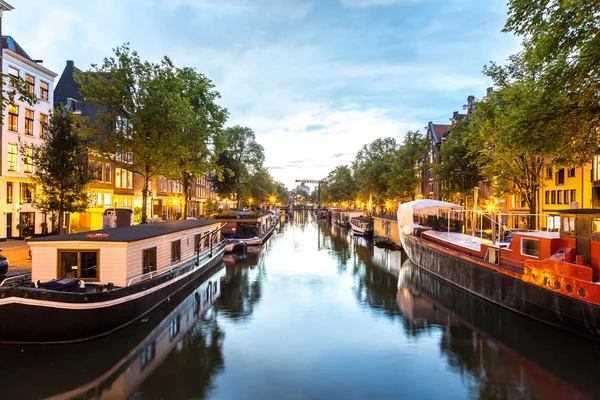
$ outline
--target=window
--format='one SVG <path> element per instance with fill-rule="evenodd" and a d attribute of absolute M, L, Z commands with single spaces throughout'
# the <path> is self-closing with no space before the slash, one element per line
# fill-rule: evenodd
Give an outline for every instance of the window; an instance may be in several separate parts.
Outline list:
<path fill-rule="evenodd" d="M 576 202 L 576 190 L 574 189 L 573 188 L 570 192 L 570 202 Z"/>
<path fill-rule="evenodd" d="M 7 200 L 7 204 L 12 204 L 13 202 L 13 183 L 11 182 L 7 182 L 7 192 L 6 196 Z"/>
<path fill-rule="evenodd" d="M 569 204 L 569 193 L 571 193 L 567 190 L 564 190 L 563 195 L 563 203 L 565 204 Z"/>
<path fill-rule="evenodd" d="M 102 182 L 103 172 L 103 163 L 101 162 L 94 162 L 94 160 L 91 164 L 92 172 L 92 173 L 94 177 L 97 181 Z"/>
<path fill-rule="evenodd" d="M 169 334 L 170 340 L 173 340 L 180 330 L 180 316 L 178 315 L 170 324 L 169 330 Z"/>
<path fill-rule="evenodd" d="M 563 226 L 563 232 L 574 232 L 575 230 L 575 217 L 564 217 L 562 218 Z"/>
<path fill-rule="evenodd" d="M 86 280 L 97 281 L 99 277 L 98 272 L 98 268 L 99 250 L 93 250 L 78 251 L 74 250 L 59 250 L 59 276 L 69 278 Z"/>
<path fill-rule="evenodd" d="M 575 168 L 570 168 L 568 171 L 568 178 L 574 178 L 575 176 Z"/>
<path fill-rule="evenodd" d="M 133 181 L 133 173 L 124 169 L 120 168 L 115 168 L 115 186 L 118 188 L 123 188 L 132 189 Z"/>
<path fill-rule="evenodd" d="M 557 193 L 557 204 L 562 204 L 562 192 L 563 192 L 562 190 L 558 190 Z"/>
<path fill-rule="evenodd" d="M 156 347 L 155 341 L 153 341 L 150 345 L 142 349 L 140 356 L 141 360 L 141 366 L 143 370 L 155 357 Z"/>
<path fill-rule="evenodd" d="M 39 117 L 40 127 L 39 132 L 39 136 L 41 139 L 45 138 L 46 134 L 45 135 L 48 125 L 48 115 L 42 114 L 41 113 Z"/>
<path fill-rule="evenodd" d="M 41 81 L 40 82 L 40 98 L 43 100 L 48 101 L 49 99 L 49 85 L 47 82 Z"/>
<path fill-rule="evenodd" d="M 600 233 L 600 218 L 593 218 L 592 221 L 592 233 Z"/>
<path fill-rule="evenodd" d="M 546 190 L 545 193 L 545 204 L 550 204 L 550 191 Z"/>
<path fill-rule="evenodd" d="M 18 148 L 17 144 L 9 143 L 8 146 L 8 171 L 17 171 L 18 162 Z"/>
<path fill-rule="evenodd" d="M 557 191 L 553 190 L 551 192 L 551 204 L 556 204 L 556 192 Z"/>
<path fill-rule="evenodd" d="M 177 240 L 172 242 L 171 243 L 171 262 L 174 263 L 179 262 L 181 259 L 181 240 Z"/>
<path fill-rule="evenodd" d="M 8 129 L 11 131 L 17 132 L 18 130 L 18 123 L 19 107 L 13 104 L 9 104 L 8 109 Z"/>
<path fill-rule="evenodd" d="M 112 194 L 110 193 L 104 193 L 104 201 L 103 203 L 99 203 L 105 208 L 111 208 L 112 206 Z"/>
<path fill-rule="evenodd" d="M 548 215 L 547 218 L 547 227 L 548 231 L 558 231 L 560 226 L 560 217 L 556 215 Z"/>
<path fill-rule="evenodd" d="M 23 156 L 24 166 L 24 172 L 27 173 L 32 173 L 33 171 L 33 147 L 29 146 L 26 146 L 24 150 Z"/>
<path fill-rule="evenodd" d="M 9 66 L 8 71 L 8 72 L 10 79 L 10 83 L 13 87 L 14 86 L 16 85 L 16 81 L 18 81 L 19 77 L 19 69 L 16 68 L 12 66 Z"/>
<path fill-rule="evenodd" d="M 524 255 L 534 257 L 539 257 L 539 240 L 537 239 L 522 238 L 521 243 L 521 254 Z"/>
<path fill-rule="evenodd" d="M 31 203 L 32 201 L 32 194 L 31 185 L 28 183 L 22 183 L 20 184 L 21 190 L 21 203 L 25 204 L 26 203 Z"/>
<path fill-rule="evenodd" d="M 156 247 L 155 247 L 143 250 L 143 268 L 142 272 L 145 274 L 151 272 L 156 271 L 157 267 L 156 254 Z"/>
<path fill-rule="evenodd" d="M 116 168 L 115 171 L 115 187 L 117 188 L 121 188 L 122 186 L 121 179 L 122 173 L 122 169 L 120 168 Z"/>
<path fill-rule="evenodd" d="M 26 109 L 25 112 L 25 128 L 24 133 L 27 135 L 33 136 L 34 126 L 34 111 L 32 110 Z"/>
<path fill-rule="evenodd" d="M 197 252 L 201 251 L 206 247 L 206 243 L 208 239 L 208 236 L 206 236 L 202 239 L 203 234 L 196 234 L 194 240 L 194 248 L 195 252 Z"/>
<path fill-rule="evenodd" d="M 111 168 L 111 164 L 107 163 L 105 165 L 105 182 L 107 183 L 111 183 L 112 179 Z"/>
<path fill-rule="evenodd" d="M 564 185 L 565 179 L 565 172 L 564 168 L 556 172 L 556 184 L 559 185 Z"/>
<path fill-rule="evenodd" d="M 553 170 L 551 166 L 547 166 L 549 167 L 546 167 L 546 179 L 552 179 L 553 175 Z"/>
<path fill-rule="evenodd" d="M 32 94 L 36 93 L 35 92 L 35 77 L 26 74 L 26 78 L 27 90 Z"/>

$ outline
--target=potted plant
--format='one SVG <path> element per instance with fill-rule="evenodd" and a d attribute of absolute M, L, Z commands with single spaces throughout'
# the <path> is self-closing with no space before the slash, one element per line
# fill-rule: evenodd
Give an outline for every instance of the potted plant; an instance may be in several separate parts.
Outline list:
<path fill-rule="evenodd" d="M 48 223 L 44 221 L 40 223 L 40 226 L 42 230 L 42 234 L 44 234 L 44 235 L 48 233 L 47 231 L 48 225 Z"/>
<path fill-rule="evenodd" d="M 26 226 L 28 225 L 21 223 L 20 223 L 16 225 L 16 227 L 19 231 L 19 238 L 21 241 L 24 237 L 23 234 L 23 230 L 28 227 Z"/>

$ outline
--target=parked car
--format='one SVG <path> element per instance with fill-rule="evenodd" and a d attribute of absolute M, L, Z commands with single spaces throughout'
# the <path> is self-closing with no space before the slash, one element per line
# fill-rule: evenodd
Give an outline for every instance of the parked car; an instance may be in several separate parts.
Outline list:
<path fill-rule="evenodd" d="M 9 260 L 4 256 L 0 254 L 0 276 L 3 276 L 7 274 L 9 266 Z M 2 251 L 1 247 L 0 249 L 0 253 Z"/>

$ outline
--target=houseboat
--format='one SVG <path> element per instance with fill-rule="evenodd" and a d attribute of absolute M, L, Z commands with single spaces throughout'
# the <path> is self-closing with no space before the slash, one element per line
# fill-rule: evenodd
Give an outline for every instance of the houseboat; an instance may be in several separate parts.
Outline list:
<path fill-rule="evenodd" d="M 364 236 L 373 234 L 373 219 L 368 217 L 356 217 L 350 219 L 350 225 L 353 235 L 359 235 Z"/>
<path fill-rule="evenodd" d="M 236 242 L 243 242 L 249 246 L 260 246 L 272 235 L 279 220 L 273 216 L 270 212 L 259 216 L 237 216 L 237 218 L 221 219 L 229 224 L 222 229 L 222 235 L 227 241 L 232 250 Z"/>
<path fill-rule="evenodd" d="M 380 214 L 381 215 L 373 215 L 373 224 L 374 228 L 373 233 L 374 238 L 373 241 L 377 247 L 386 248 L 392 250 L 397 250 L 401 249 L 401 245 L 399 233 L 397 226 L 397 216 Z"/>
<path fill-rule="evenodd" d="M 560 232 L 537 231 L 511 232 L 510 243 L 486 239 L 460 232 L 460 221 L 452 226 L 452 214 L 460 216 L 462 207 L 455 204 L 431 200 L 419 200 L 399 205 L 398 224 L 402 246 L 413 263 L 435 275 L 475 295 L 513 311 L 553 326 L 596 339 L 600 339 L 600 286 L 598 282 L 598 272 L 600 268 L 600 210 L 566 210 L 560 214 Z M 432 227 L 447 224 L 445 232 Z M 427 224 L 415 223 L 415 216 Z"/>
<path fill-rule="evenodd" d="M 218 337 L 207 330 L 213 330 L 215 315 L 210 313 L 210 308 L 220 296 L 221 280 L 226 274 L 225 265 L 220 263 L 207 271 L 184 289 L 173 295 L 145 318 L 115 333 L 95 340 L 66 345 L 46 346 L 39 352 L 39 346 L 28 346 L 24 353 L 23 346 L 2 346 L 2 359 L 13 367 L 3 373 L 3 395 L 11 399 L 21 398 L 40 399 L 128 399 L 136 396 L 136 392 L 160 367 L 165 368 L 164 360 L 178 352 L 178 348 L 187 345 L 184 338 L 193 330 L 195 335 L 201 335 L 208 340 L 202 342 L 203 350 L 216 348 Z M 30 383 L 30 374 L 23 374 L 24 370 L 37 377 L 35 386 Z M 61 379 L 66 375 L 68 380 Z M 192 372 L 198 374 L 198 369 Z"/>
<path fill-rule="evenodd" d="M 363 211 L 353 210 L 355 211 L 340 211 L 332 216 L 332 222 L 346 228 L 350 226 L 350 219 L 360 217 L 364 215 Z"/>
<path fill-rule="evenodd" d="M 124 327 L 148 312 L 193 281 L 205 271 L 223 260 L 225 242 L 220 236 L 224 224 L 218 221 L 183 220 L 114 228 L 90 232 L 35 238 L 29 241 L 32 260 L 31 285 L 27 287 L 11 284 L 10 280 L 4 280 L 0 289 L 0 317 L 4 321 L 0 326 L 0 342 L 49 343 L 82 341 L 104 335 Z"/>

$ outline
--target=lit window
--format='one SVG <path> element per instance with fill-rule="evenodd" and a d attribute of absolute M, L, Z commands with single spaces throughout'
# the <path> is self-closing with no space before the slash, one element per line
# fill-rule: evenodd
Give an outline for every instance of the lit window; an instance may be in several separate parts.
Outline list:
<path fill-rule="evenodd" d="M 43 100 L 48 101 L 49 99 L 49 84 L 46 82 L 40 81 L 40 98 Z"/>
<path fill-rule="evenodd" d="M 25 148 L 24 153 L 23 162 L 24 160 L 24 172 L 27 173 L 32 173 L 33 171 L 33 148 L 29 146 Z"/>
<path fill-rule="evenodd" d="M 600 218 L 593 218 L 592 221 L 592 233 L 600 233 Z"/>
<path fill-rule="evenodd" d="M 25 204 L 26 203 L 31 203 L 32 201 L 32 189 L 30 184 L 26 183 L 21 183 L 21 203 Z"/>
<path fill-rule="evenodd" d="M 107 163 L 105 165 L 105 182 L 107 183 L 111 183 L 112 180 L 111 179 L 112 176 L 111 171 L 111 164 Z"/>
<path fill-rule="evenodd" d="M 563 232 L 574 232 L 575 230 L 575 217 L 563 217 Z"/>
<path fill-rule="evenodd" d="M 32 110 L 26 109 L 25 112 L 25 127 L 24 132 L 26 135 L 30 135 L 33 136 L 34 126 L 34 111 Z"/>
<path fill-rule="evenodd" d="M 18 158 L 18 148 L 17 144 L 11 144 L 13 143 L 9 144 L 8 145 L 8 171 L 17 171 L 17 166 L 18 166 L 17 162 Z"/>
<path fill-rule="evenodd" d="M 7 182 L 7 196 L 6 196 L 8 205 L 13 203 L 13 183 L 11 182 Z"/>
<path fill-rule="evenodd" d="M 35 92 L 35 79 L 33 76 L 27 75 L 26 74 L 26 78 L 27 90 L 32 94 L 36 93 Z"/>
<path fill-rule="evenodd" d="M 13 131 L 17 132 L 18 130 L 18 121 L 19 107 L 11 103 L 8 107 L 8 112 L 9 116 L 8 121 L 8 130 Z"/>
<path fill-rule="evenodd" d="M 40 124 L 39 137 L 42 139 L 44 139 L 46 135 L 46 131 L 48 128 L 48 115 L 42 114 L 40 114 L 39 119 Z"/>
<path fill-rule="evenodd" d="M 123 170 L 120 168 L 116 168 L 115 171 L 115 187 L 117 188 L 121 188 L 122 186 L 121 180 L 122 172 Z"/>

